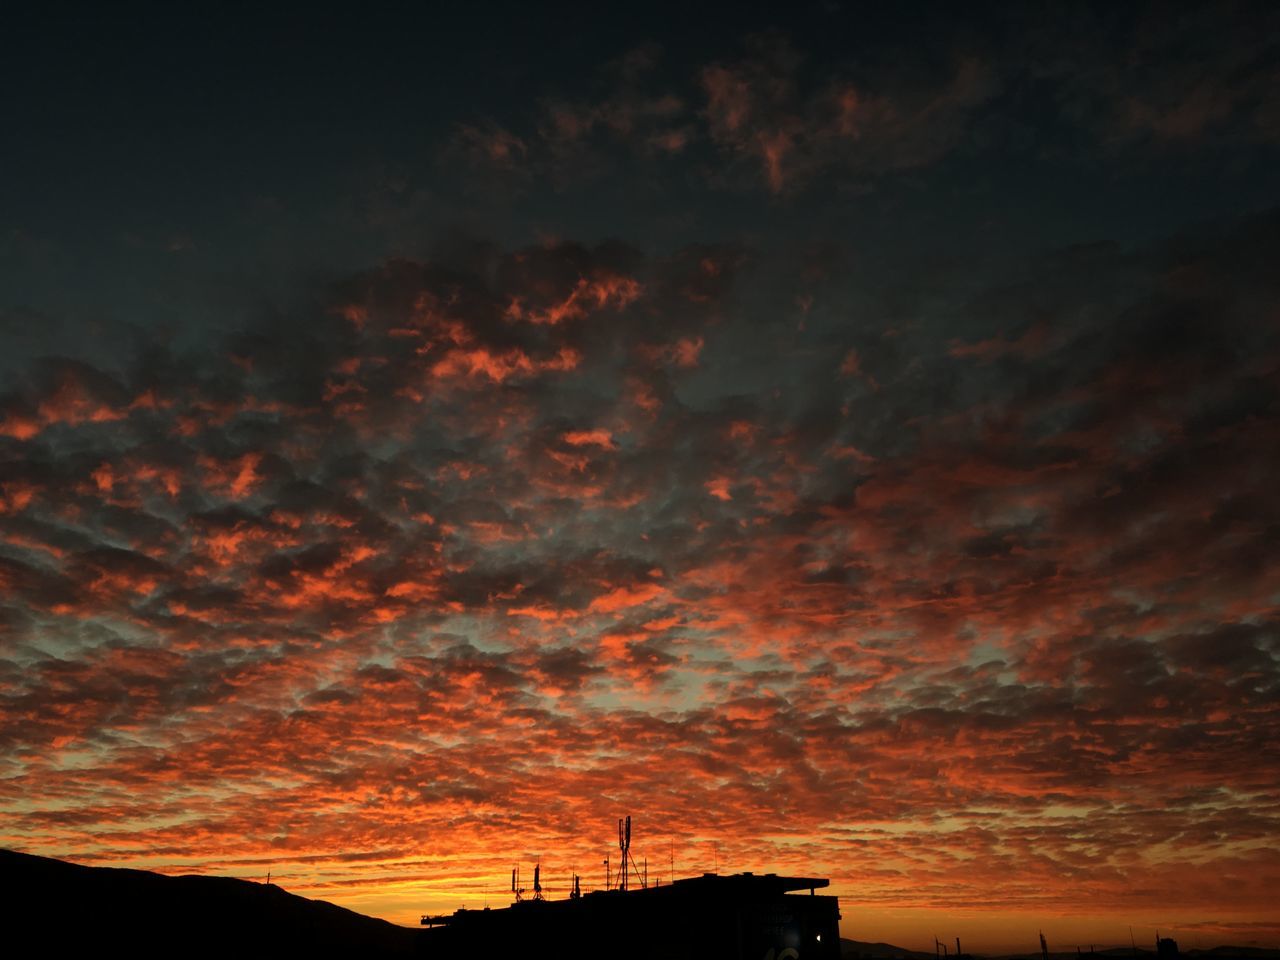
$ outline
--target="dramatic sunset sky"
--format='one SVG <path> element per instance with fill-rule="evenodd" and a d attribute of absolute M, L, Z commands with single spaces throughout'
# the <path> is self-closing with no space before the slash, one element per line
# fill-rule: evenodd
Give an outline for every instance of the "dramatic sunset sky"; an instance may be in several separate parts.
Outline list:
<path fill-rule="evenodd" d="M 931 949 L 934 933 L 990 952 L 1119 942 L 1168 930 L 1185 946 L 1280 941 L 1280 357 L 1280 8 L 1273 4 L 860 4 L 833 2 L 537 12 L 521 4 L 311 9 L 5 14 L 0 65 L 0 846 L 92 864 L 277 879 L 286 889 L 403 923 L 462 905 L 505 905 L 511 865 L 540 863 L 555 897 L 574 869 L 597 888 L 626 813 L 652 878 L 719 870 L 829 875 L 850 937 Z"/>

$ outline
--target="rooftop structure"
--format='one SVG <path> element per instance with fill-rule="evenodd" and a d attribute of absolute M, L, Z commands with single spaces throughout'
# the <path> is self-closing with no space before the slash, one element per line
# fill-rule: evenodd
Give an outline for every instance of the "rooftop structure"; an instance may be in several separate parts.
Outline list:
<path fill-rule="evenodd" d="M 521 900 L 504 909 L 460 910 L 447 917 L 423 917 L 423 924 L 432 927 L 423 936 L 424 956 L 516 958 L 615 958 L 619 960 L 720 960 L 826 960 L 839 957 L 838 898 L 815 893 L 828 885 L 828 879 L 743 873 L 731 875 L 705 874 L 661 886 L 590 892 L 563 900 Z"/>

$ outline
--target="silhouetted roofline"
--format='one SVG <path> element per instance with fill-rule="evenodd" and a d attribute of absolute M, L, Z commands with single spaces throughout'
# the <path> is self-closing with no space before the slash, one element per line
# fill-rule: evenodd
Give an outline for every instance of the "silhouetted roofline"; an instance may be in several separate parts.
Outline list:
<path fill-rule="evenodd" d="M 773 873 L 759 875 L 749 872 L 736 874 L 722 875 L 714 873 L 705 873 L 700 876 L 680 879 L 665 887 L 654 887 L 649 890 L 670 889 L 694 891 L 700 889 L 711 891 L 739 892 L 757 894 L 779 894 L 801 890 L 813 890 L 830 886 L 827 878 L 781 876 Z"/>
<path fill-rule="evenodd" d="M 828 887 L 830 882 L 827 878 L 782 876 L 772 873 L 759 875 L 749 872 L 736 874 L 724 875 L 710 873 L 679 879 L 671 883 L 627 890 L 598 890 L 584 893 L 580 899 L 542 900 L 520 900 L 507 907 L 479 910 L 463 908 L 451 915 L 441 916 L 423 915 L 421 923 L 428 926 L 446 925 L 463 920 L 469 921 L 482 916 L 505 916 L 514 913 L 543 912 L 549 909 L 558 910 L 576 904 L 588 904 L 635 898 L 675 898 L 686 901 L 763 900 L 807 889 L 812 895 L 818 889 Z"/>

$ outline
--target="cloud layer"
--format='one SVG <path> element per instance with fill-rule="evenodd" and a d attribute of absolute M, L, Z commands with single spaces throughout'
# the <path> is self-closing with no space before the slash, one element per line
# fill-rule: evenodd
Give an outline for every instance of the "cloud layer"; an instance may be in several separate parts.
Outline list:
<path fill-rule="evenodd" d="M 1277 878 L 1278 664 L 1275 450 L 1280 449 L 1274 277 L 1266 265 L 1280 225 L 1269 217 L 1141 252 L 1077 248 L 1028 264 L 1020 282 L 961 295 L 926 277 L 951 310 L 890 322 L 842 313 L 845 278 L 798 285 L 790 308 L 761 300 L 785 280 L 750 267 L 750 250 L 700 247 L 660 258 L 614 244 L 461 254 L 451 263 L 387 262 L 186 355 L 155 343 L 119 370 L 56 356 L 36 364 L 0 404 L 4 843 L 88 859 L 282 873 L 324 896 L 366 895 L 402 921 L 446 890 L 476 897 L 514 854 L 594 876 L 617 814 L 636 814 L 642 855 L 689 870 L 727 867 L 827 872 L 856 905 L 1081 909 L 1255 911 Z"/>

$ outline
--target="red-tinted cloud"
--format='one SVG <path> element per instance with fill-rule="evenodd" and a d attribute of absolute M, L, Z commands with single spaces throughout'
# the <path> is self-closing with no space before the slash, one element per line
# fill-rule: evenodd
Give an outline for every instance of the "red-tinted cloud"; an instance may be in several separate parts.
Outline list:
<path fill-rule="evenodd" d="M 657 259 L 614 245 L 549 244 L 496 257 L 476 272 L 400 260 L 337 283 L 320 309 L 258 325 L 204 348 L 160 388 L 150 367 L 112 376 L 82 364 L 53 362 L 5 394 L 0 463 L 0 792 L 6 845 L 103 862 L 283 875 L 287 886 L 401 919 L 483 893 L 512 857 L 541 858 L 550 879 L 601 857 L 618 813 L 637 815 L 639 852 L 662 864 L 675 841 L 679 872 L 726 868 L 830 873 L 849 910 L 1034 911 L 1065 922 L 1085 910 L 1211 924 L 1265 918 L 1264 890 L 1276 880 L 1277 596 L 1271 454 L 1280 440 L 1269 276 L 1239 251 L 1276 235 L 1270 219 L 1217 246 L 1077 268 L 1122 273 L 1123 302 L 1095 305 L 1091 325 L 1008 326 L 980 298 L 963 337 L 934 317 L 904 329 L 853 329 L 808 313 L 813 348 L 788 348 L 795 331 L 744 295 L 743 251 L 704 247 Z M 730 76 L 717 109 L 726 132 L 757 107 Z"/>

